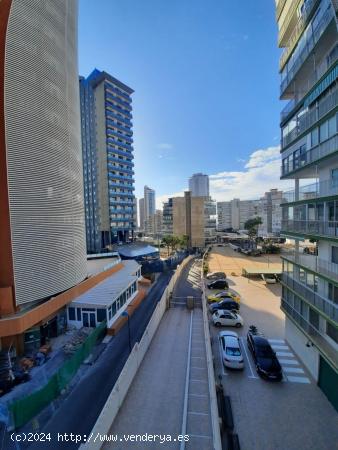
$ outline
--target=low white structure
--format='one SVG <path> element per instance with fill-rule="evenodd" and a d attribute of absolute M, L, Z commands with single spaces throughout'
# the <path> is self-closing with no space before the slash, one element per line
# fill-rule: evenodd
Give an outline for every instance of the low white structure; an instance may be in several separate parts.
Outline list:
<path fill-rule="evenodd" d="M 67 316 L 68 324 L 75 326 L 78 328 L 84 327 L 95 327 L 100 323 L 105 320 L 107 321 L 107 328 L 111 326 L 116 318 L 136 296 L 138 292 L 138 281 L 141 276 L 141 267 L 135 260 L 127 260 L 123 262 L 123 267 L 115 273 L 74 300 L 67 306 Z"/>

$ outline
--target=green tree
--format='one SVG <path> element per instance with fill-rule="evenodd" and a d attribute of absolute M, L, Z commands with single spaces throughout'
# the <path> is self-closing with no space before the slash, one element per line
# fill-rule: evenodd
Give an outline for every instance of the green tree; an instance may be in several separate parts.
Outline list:
<path fill-rule="evenodd" d="M 189 240 L 189 236 L 187 235 L 182 235 L 180 238 L 180 246 L 183 248 L 188 249 Z"/>
<path fill-rule="evenodd" d="M 167 250 L 167 254 L 169 257 L 170 251 L 170 249 L 172 245 L 173 241 L 173 236 L 169 235 L 165 235 L 162 239 L 162 243 L 166 246 Z"/>
<path fill-rule="evenodd" d="M 259 225 L 260 225 L 263 223 L 261 217 L 256 217 L 251 219 L 250 219 L 245 223 L 244 228 L 248 231 L 248 235 L 251 240 L 255 240 L 256 236 L 257 238 L 258 229 Z"/>

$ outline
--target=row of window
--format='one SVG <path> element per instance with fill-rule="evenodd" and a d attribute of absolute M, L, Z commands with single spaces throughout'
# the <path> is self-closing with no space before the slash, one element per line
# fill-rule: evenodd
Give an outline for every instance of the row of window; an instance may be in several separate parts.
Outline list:
<path fill-rule="evenodd" d="M 282 305 L 284 300 L 297 314 L 293 314 L 293 316 L 302 327 L 305 331 L 311 334 L 313 333 L 312 328 L 320 332 L 320 315 L 314 310 L 305 302 L 296 295 L 283 286 L 282 291 Z M 325 334 L 334 341 L 334 342 L 338 344 L 338 329 L 329 322 L 325 320 Z"/>
<path fill-rule="evenodd" d="M 283 206 L 282 208 L 283 220 L 308 221 L 329 222 L 329 226 L 335 227 L 338 220 L 338 200 L 335 201 L 310 203 L 293 206 Z"/>
<path fill-rule="evenodd" d="M 282 160 L 282 169 L 284 174 L 291 172 L 307 164 L 308 157 L 307 148 L 308 150 L 329 139 L 333 136 L 338 132 L 338 113 L 331 117 L 318 127 L 314 128 L 307 136 L 307 144 L 303 144 L 292 153 L 290 154 Z"/>
<path fill-rule="evenodd" d="M 136 291 L 137 289 L 137 282 L 135 282 L 130 286 L 115 300 L 113 304 L 109 306 L 108 311 L 108 316 L 109 320 L 111 320 L 119 309 L 123 306 Z"/>
<path fill-rule="evenodd" d="M 283 271 L 293 278 L 294 278 L 305 286 L 309 287 L 311 289 L 315 292 L 318 292 L 319 276 L 315 274 L 308 272 L 302 268 L 297 266 L 290 262 L 283 260 Z M 327 298 L 334 303 L 338 304 L 338 287 L 332 283 L 327 283 Z M 338 249 L 337 246 L 335 251 L 335 253 Z"/>

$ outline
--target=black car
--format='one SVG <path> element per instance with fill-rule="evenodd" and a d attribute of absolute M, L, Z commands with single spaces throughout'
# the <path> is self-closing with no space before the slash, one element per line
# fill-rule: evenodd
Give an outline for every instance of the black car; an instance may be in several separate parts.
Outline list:
<path fill-rule="evenodd" d="M 282 369 L 278 360 L 275 353 L 271 347 L 267 339 L 263 335 L 259 333 L 255 327 L 250 327 L 247 336 L 247 341 L 248 347 L 252 354 L 253 358 L 255 362 L 257 373 L 263 378 L 280 381 L 283 379 Z"/>
<path fill-rule="evenodd" d="M 224 279 L 218 279 L 208 284 L 207 287 L 210 289 L 228 289 L 229 287 L 228 282 Z"/>
<path fill-rule="evenodd" d="M 234 310 L 239 311 L 240 307 L 239 303 L 229 297 L 219 302 L 212 303 L 209 307 L 209 309 L 212 315 L 216 310 Z"/>

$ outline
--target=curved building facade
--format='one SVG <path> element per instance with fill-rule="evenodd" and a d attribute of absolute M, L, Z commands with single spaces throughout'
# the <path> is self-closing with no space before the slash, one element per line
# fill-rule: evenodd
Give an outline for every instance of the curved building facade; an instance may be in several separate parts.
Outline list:
<path fill-rule="evenodd" d="M 8 313 L 17 310 L 18 306 L 48 298 L 68 289 L 83 280 L 87 275 L 83 191 L 83 178 L 81 154 L 79 97 L 77 58 L 77 0 L 60 0 L 1 0 L 0 5 L 0 148 L 1 227 L 0 236 L 2 243 L 6 238 L 6 250 L 0 257 L 0 293 L 3 299 L 0 306 L 0 314 Z"/>

